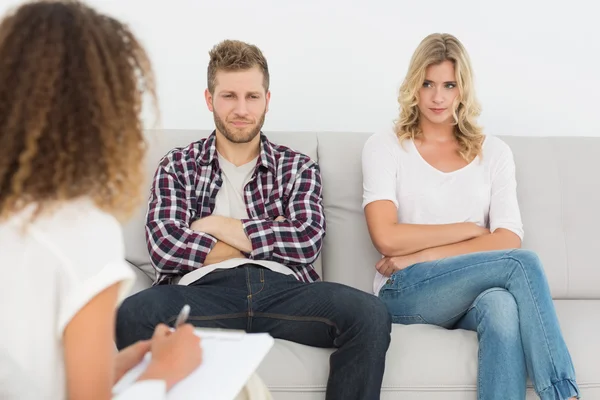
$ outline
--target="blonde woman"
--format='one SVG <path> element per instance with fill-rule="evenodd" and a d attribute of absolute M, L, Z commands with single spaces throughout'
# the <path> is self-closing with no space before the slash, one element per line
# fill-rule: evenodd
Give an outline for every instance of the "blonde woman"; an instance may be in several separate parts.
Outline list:
<path fill-rule="evenodd" d="M 123 238 L 118 219 L 128 215 L 137 204 L 143 182 L 141 163 L 145 148 L 139 116 L 142 93 L 154 94 L 152 71 L 144 50 L 125 25 L 74 1 L 44 1 L 28 3 L 9 13 L 0 23 L 0 265 L 3 284 L 0 293 L 0 312 L 4 321 L 0 336 L 0 399 L 109 399 L 115 382 L 151 350 L 152 362 L 139 381 L 120 395 L 122 399 L 163 399 L 170 388 L 196 368 L 201 363 L 201 347 L 191 325 L 184 325 L 172 333 L 165 325 L 158 324 L 151 339 L 135 343 L 116 355 L 114 349 L 115 307 L 128 292 L 134 275 L 124 260 Z"/>
<path fill-rule="evenodd" d="M 535 253 L 520 249 L 523 231 L 516 191 L 515 166 L 510 148 L 498 138 L 484 135 L 476 120 L 481 112 L 474 93 L 470 60 L 462 44 L 453 35 L 433 34 L 424 39 L 415 51 L 399 94 L 400 114 L 393 133 L 373 135 L 363 149 L 363 205 L 371 239 L 383 258 L 375 265 L 374 291 L 386 305 L 396 324 L 432 324 L 451 329 L 459 328 L 477 331 L 479 343 L 478 399 L 497 399 L 525 399 L 527 374 L 531 378 L 537 393 L 544 400 L 574 399 L 579 397 L 572 361 L 562 336 L 542 264 Z"/>

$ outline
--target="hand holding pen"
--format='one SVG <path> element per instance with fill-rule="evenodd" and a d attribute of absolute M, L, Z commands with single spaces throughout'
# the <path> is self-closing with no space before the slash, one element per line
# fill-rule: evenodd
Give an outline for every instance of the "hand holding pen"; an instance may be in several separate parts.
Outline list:
<path fill-rule="evenodd" d="M 167 390 L 175 384 L 186 377 L 200 365 L 202 360 L 202 350 L 200 344 L 200 338 L 195 334 L 193 326 L 185 323 L 189 315 L 190 307 L 185 305 L 178 316 L 174 325 L 175 329 L 171 328 L 164 324 L 159 324 L 155 329 L 151 345 L 152 361 L 140 379 L 155 379 L 164 380 L 167 384 Z"/>

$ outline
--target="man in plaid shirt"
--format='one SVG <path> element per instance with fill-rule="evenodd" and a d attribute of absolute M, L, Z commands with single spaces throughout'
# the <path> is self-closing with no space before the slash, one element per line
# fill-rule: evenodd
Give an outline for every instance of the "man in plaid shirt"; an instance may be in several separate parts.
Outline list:
<path fill-rule="evenodd" d="M 313 266 L 320 253 L 325 230 L 320 172 L 317 164 L 305 155 L 272 143 L 261 132 L 270 99 L 268 63 L 256 46 L 237 41 L 225 41 L 212 48 L 208 70 L 208 88 L 205 93 L 208 108 L 214 115 L 216 130 L 208 138 L 171 151 L 159 163 L 150 196 L 146 233 L 149 251 L 158 276 L 154 286 L 127 299 L 119 309 L 117 321 L 117 344 L 119 348 L 150 337 L 157 323 L 173 321 L 184 304 L 191 305 L 189 322 L 199 327 L 215 327 L 269 333 L 274 337 L 313 346 L 338 348 L 331 356 L 327 399 L 379 399 L 386 354 L 390 339 L 390 318 L 384 306 L 376 297 L 345 285 L 321 281 Z"/>

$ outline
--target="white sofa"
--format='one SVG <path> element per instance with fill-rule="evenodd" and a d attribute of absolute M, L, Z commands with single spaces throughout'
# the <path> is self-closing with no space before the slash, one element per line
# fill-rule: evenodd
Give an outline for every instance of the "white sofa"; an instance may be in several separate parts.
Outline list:
<path fill-rule="evenodd" d="M 600 138 L 538 137 L 502 137 L 513 149 L 517 166 L 518 192 L 525 229 L 524 248 L 536 250 L 544 263 L 564 335 L 571 352 L 583 398 L 591 400 L 600 399 L 600 252 L 600 176 Z M 379 257 L 369 238 L 361 206 L 362 192 L 360 159 L 363 145 L 370 133 L 354 133 L 276 132 L 267 134 L 271 140 L 303 152 L 319 162 L 322 172 L 327 232 L 318 268 L 324 280 L 338 282 L 371 292 L 374 266 Z M 451 331 L 428 325 L 394 325 L 382 389 L 382 399 L 438 400 L 476 399 L 477 342 L 475 333 L 461 330 Z M 313 348 L 277 339 L 276 344 L 258 370 L 276 400 L 299 399 L 324 399 L 328 368 L 328 358 L 333 350 Z M 138 275 L 135 292 L 149 286 L 153 272 L 145 244 L 144 227 L 145 204 L 141 204 L 138 214 L 124 226 L 128 261 L 140 268 L 134 268 Z M 147 171 L 148 185 L 155 170 L 158 160 L 173 147 L 186 145 L 207 135 L 208 131 L 161 130 L 148 132 L 150 143 Z M 530 387 L 527 400 L 537 398 Z"/>

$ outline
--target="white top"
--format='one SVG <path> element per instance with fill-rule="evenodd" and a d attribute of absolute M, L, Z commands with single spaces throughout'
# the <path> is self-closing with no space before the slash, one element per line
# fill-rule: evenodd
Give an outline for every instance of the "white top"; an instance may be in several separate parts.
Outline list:
<path fill-rule="evenodd" d="M 494 232 L 498 228 L 508 229 L 523 239 L 523 229 L 517 197 L 516 189 L 515 166 L 512 152 L 507 144 L 497 137 L 486 136 L 482 149 L 482 156 L 478 157 L 466 166 L 453 172 L 445 173 L 433 167 L 423 159 L 412 140 L 405 140 L 402 146 L 394 133 L 372 135 L 367 141 L 364 147 L 362 157 L 363 181 L 363 208 L 369 203 L 380 200 L 391 200 L 397 208 L 398 223 L 411 224 L 444 224 L 464 222 L 473 222 Z M 386 281 L 385 277 L 376 272 L 373 289 L 376 295 Z"/>
<path fill-rule="evenodd" d="M 217 194 L 215 201 L 215 207 L 213 211 L 213 215 L 223 216 L 240 220 L 249 218 L 246 207 L 244 192 L 245 185 L 250 181 L 257 162 L 258 157 L 243 165 L 237 166 L 227 160 L 219 153 L 217 153 L 219 165 L 222 172 L 223 184 Z M 234 258 L 199 268 L 184 275 L 177 283 L 181 285 L 189 285 L 211 272 L 218 269 L 227 269 L 234 268 L 249 262 L 247 258 Z M 293 271 L 289 268 L 277 262 L 262 260 L 252 260 L 251 263 L 263 266 L 273 271 L 288 275 L 293 275 Z"/>
<path fill-rule="evenodd" d="M 64 205 L 50 216 L 41 217 L 25 229 L 20 222 L 31 210 L 25 211 L 0 224 L 0 272 L 5 281 L 0 292 L 0 313 L 5 323 L 0 331 L 0 399 L 67 399 L 63 344 L 62 340 L 64 329 L 74 316 L 96 295 L 111 285 L 120 282 L 119 302 L 126 296 L 133 282 L 134 274 L 124 260 L 124 243 L 120 225 L 113 217 L 99 210 L 88 200 L 78 200 Z M 164 381 L 145 381 L 132 386 L 131 390 L 121 395 L 119 399 L 143 398 L 148 399 L 164 399 L 166 387 Z"/>

